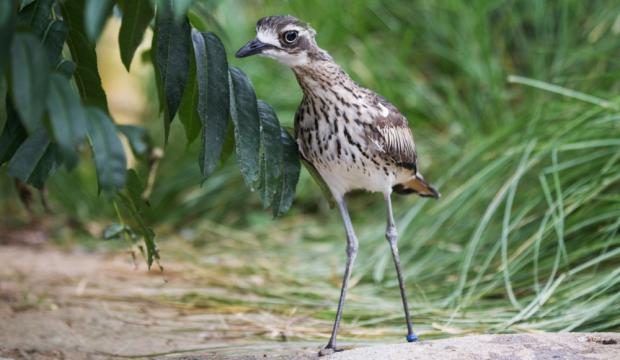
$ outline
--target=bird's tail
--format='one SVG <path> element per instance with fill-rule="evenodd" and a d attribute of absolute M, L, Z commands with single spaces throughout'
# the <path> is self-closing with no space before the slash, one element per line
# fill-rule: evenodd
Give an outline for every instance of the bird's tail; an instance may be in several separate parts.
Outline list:
<path fill-rule="evenodd" d="M 441 195 L 432 185 L 428 184 L 425 180 L 421 175 L 417 175 L 412 179 L 404 183 L 398 184 L 393 187 L 393 191 L 400 194 L 417 194 L 423 197 L 431 197 L 436 199 L 440 197 Z"/>

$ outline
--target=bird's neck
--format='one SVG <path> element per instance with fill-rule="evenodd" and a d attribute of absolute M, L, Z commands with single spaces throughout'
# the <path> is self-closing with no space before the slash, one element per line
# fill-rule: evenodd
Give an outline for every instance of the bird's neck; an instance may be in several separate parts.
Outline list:
<path fill-rule="evenodd" d="M 330 59 L 310 61 L 302 66 L 291 67 L 296 76 L 297 80 L 305 95 L 311 97 L 323 97 L 341 88 L 346 88 L 350 89 L 358 86 L 353 81 L 342 69 L 339 65 Z"/>

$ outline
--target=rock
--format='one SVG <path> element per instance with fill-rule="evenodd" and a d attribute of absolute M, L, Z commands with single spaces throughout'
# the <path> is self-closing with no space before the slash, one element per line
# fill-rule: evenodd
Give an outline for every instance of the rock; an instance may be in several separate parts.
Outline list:
<path fill-rule="evenodd" d="M 422 341 L 415 343 L 406 343 L 356 348 L 351 350 L 340 352 L 326 358 L 330 360 L 355 360 L 359 359 L 370 360 L 388 359 L 409 360 L 423 359 L 428 360 L 438 360 L 501 359 L 507 360 L 532 359 L 540 360 L 553 359 L 567 359 L 572 360 L 589 359 L 620 359 L 620 333 L 539 333 L 531 334 L 481 335 L 435 340 Z"/>

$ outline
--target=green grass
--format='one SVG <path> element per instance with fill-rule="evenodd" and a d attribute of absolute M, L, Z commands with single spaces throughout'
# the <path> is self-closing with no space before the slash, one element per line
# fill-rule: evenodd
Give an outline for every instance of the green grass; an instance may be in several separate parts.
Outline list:
<path fill-rule="evenodd" d="M 395 206 L 400 234 L 401 254 L 416 328 L 428 336 L 481 332 L 533 331 L 620 331 L 620 89 L 620 7 L 616 1 L 396 1 L 378 0 L 365 2 L 282 1 L 210 1 L 212 19 L 225 31 L 224 38 L 229 55 L 253 36 L 254 24 L 260 16 L 289 13 L 310 22 L 318 32 L 318 42 L 359 82 L 385 96 L 408 116 L 418 145 L 421 171 L 444 195 L 437 201 L 398 196 Z M 334 312 L 344 260 L 344 233 L 336 210 L 330 210 L 309 175 L 303 174 L 292 211 L 282 219 L 271 221 L 270 213 L 261 209 L 257 195 L 249 193 L 233 166 L 225 166 L 201 187 L 194 144 L 186 150 L 179 123 L 173 125 L 172 139 L 154 191 L 149 219 L 159 225 L 160 239 L 184 238 L 193 244 L 192 250 L 163 248 L 164 265 L 167 257 L 192 261 L 211 272 L 205 283 L 230 289 L 235 298 L 215 297 L 200 291 L 164 301 L 191 307 L 253 311 L 287 314 L 293 309 L 309 320 L 311 330 L 300 329 L 297 337 L 325 335 Z M 383 237 L 385 209 L 379 195 L 352 193 L 349 203 L 362 248 L 352 276 L 354 285 L 345 309 L 344 337 L 370 339 L 404 335 L 401 305 L 388 247 Z M 250 58 L 229 60 L 249 74 L 260 97 L 273 105 L 284 124 L 290 124 L 301 95 L 292 73 L 268 59 Z M 71 194 L 82 199 L 79 207 L 71 207 L 57 195 L 54 201 L 80 220 L 110 216 L 92 190 Z M 71 182 L 64 173 L 54 179 L 50 188 L 58 193 L 81 184 L 93 184 L 92 169 Z M 231 259 L 219 268 L 212 260 L 222 257 Z"/>

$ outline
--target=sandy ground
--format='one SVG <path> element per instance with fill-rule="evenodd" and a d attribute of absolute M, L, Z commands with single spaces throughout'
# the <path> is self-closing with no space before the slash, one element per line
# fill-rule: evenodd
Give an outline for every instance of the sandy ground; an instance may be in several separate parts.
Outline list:
<path fill-rule="evenodd" d="M 50 247 L 0 246 L 0 359 L 98 359 L 119 358 L 200 359 L 315 359 L 322 342 L 261 341 L 260 334 L 283 331 L 287 325 L 274 317 L 265 321 L 261 314 L 238 314 L 233 311 L 219 312 L 185 307 L 181 304 L 153 300 L 163 295 L 185 293 L 197 286 L 190 265 L 166 262 L 166 273 L 134 268 L 130 256 L 123 254 L 110 255 L 81 252 L 64 252 Z M 342 359 L 620 359 L 620 336 L 616 334 L 529 334 L 503 336 L 489 335 L 422 342 L 415 344 L 404 344 L 361 347 L 337 353 L 329 358 Z M 236 296 L 218 288 L 210 289 L 202 283 L 200 288 L 222 296 Z M 264 327 L 257 326 L 263 320 Z"/>

